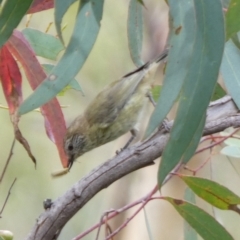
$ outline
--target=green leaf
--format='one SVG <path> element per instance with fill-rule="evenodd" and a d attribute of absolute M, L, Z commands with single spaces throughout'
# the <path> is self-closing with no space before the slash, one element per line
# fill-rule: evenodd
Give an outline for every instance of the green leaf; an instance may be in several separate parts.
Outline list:
<path fill-rule="evenodd" d="M 240 19 L 239 15 L 240 11 L 240 0 L 231 0 L 231 1 L 226 14 L 226 40 L 227 40 L 232 36 L 235 34 L 240 31 Z"/>
<path fill-rule="evenodd" d="M 163 198 L 166 200 L 173 205 L 173 206 L 178 212 L 189 224 L 204 240 L 234 240 L 232 236 L 228 233 L 224 227 L 219 223 L 210 215 L 201 209 L 194 205 L 190 203 L 186 202 L 182 200 L 175 199 L 168 197 Z"/>
<path fill-rule="evenodd" d="M 197 149 L 200 139 L 201 139 L 204 126 L 205 126 L 206 114 L 203 114 L 201 122 L 200 122 L 198 127 L 195 132 L 189 145 L 186 149 L 182 157 L 182 162 L 185 164 L 189 161 L 194 154 L 196 149 Z"/>
<path fill-rule="evenodd" d="M 54 5 L 55 3 L 55 15 L 54 13 L 56 29 L 58 36 L 62 43 L 63 43 L 63 41 L 61 27 L 62 20 L 69 7 L 75 2 L 78 0 L 71 0 L 65 1 L 67 0 L 55 0 Z"/>
<path fill-rule="evenodd" d="M 132 59 L 136 66 L 140 66 L 144 64 L 141 60 L 141 55 L 143 36 L 143 25 L 142 6 L 135 0 L 130 0 L 128 14 L 128 22 L 127 26 L 128 34 L 128 41 L 130 53 Z"/>
<path fill-rule="evenodd" d="M 219 83 L 217 83 L 215 87 L 214 92 L 212 96 L 211 101 L 214 101 L 221 98 L 225 96 L 226 94 L 225 90 L 223 89 Z"/>
<path fill-rule="evenodd" d="M 195 230 L 186 222 L 188 221 L 184 221 L 184 240 L 195 240 L 199 239 L 197 238 L 197 234 Z M 186 188 L 184 196 L 184 199 L 189 202 L 195 204 L 196 202 L 195 198 L 195 194 L 193 192 L 190 188 Z"/>
<path fill-rule="evenodd" d="M 240 63 L 240 50 L 236 47 L 232 41 L 233 40 L 229 40 L 225 45 L 224 55 L 223 58 L 221 68 L 221 73 L 223 77 L 225 85 L 228 91 L 232 97 L 234 101 L 240 110 L 240 93 L 239 95 L 240 89 L 240 67 L 239 69 Z"/>
<path fill-rule="evenodd" d="M 206 201 L 212 205 L 220 209 L 227 210 L 231 209 L 231 206 L 234 205 L 240 204 L 240 197 L 233 193 L 232 191 L 225 187 L 215 182 L 210 180 L 197 177 L 179 175 L 179 176 L 188 186 L 193 192 Z"/>
<path fill-rule="evenodd" d="M 5 3 L 2 8 L 0 12 L 0 47 L 8 40 L 11 35 L 13 31 L 18 25 L 29 8 L 33 0 L 23 0 L 25 1 L 19 0 L 7 0 L 9 1 L 5 1 Z"/>
<path fill-rule="evenodd" d="M 27 98 L 20 107 L 19 110 L 20 115 L 24 114 L 44 104 L 50 100 L 59 93 L 62 89 L 68 85 L 70 81 L 74 78 L 85 62 L 96 40 L 100 27 L 100 23 L 102 18 L 103 6 L 104 0 L 82 0 L 78 13 L 75 25 L 74 31 L 69 44 L 62 58 L 57 65 L 51 72 L 41 85 L 36 89 L 34 93 Z"/>
<path fill-rule="evenodd" d="M 158 98 L 157 105 L 150 119 L 146 132 L 145 137 L 149 136 L 161 123 L 164 119 L 172 107 L 175 102 L 178 98 L 180 92 L 185 79 L 188 73 L 188 67 L 191 61 L 192 55 L 193 44 L 195 39 L 195 35 L 196 29 L 194 11 L 194 5 L 192 0 L 181 0 L 177 1 L 169 1 L 170 8 L 169 15 L 170 30 L 169 37 L 169 46 L 171 46 L 168 57 L 168 63 L 166 69 L 166 73 L 163 84 L 160 97 Z M 181 58 L 179 61 L 179 55 Z"/>
<path fill-rule="evenodd" d="M 55 60 L 56 60 L 57 57 L 60 51 L 61 51 L 65 48 L 59 39 L 49 34 L 41 32 L 41 31 L 35 29 L 27 28 L 22 31 L 23 34 L 30 44 L 37 56 L 40 56 L 48 59 Z"/>
<path fill-rule="evenodd" d="M 81 92 L 83 94 L 82 88 L 81 87 L 76 79 L 72 79 L 69 84 L 70 85 L 65 86 L 67 87 L 62 90 L 65 92 L 66 88 L 69 89 L 69 87 L 76 90 Z M 42 66 L 45 72 L 48 74 L 51 72 L 54 67 L 54 65 L 50 64 L 42 64 Z M 58 94 L 61 95 L 61 92 Z"/>
<path fill-rule="evenodd" d="M 224 21 L 221 3 L 217 0 L 208 1 L 204 0 L 193 0 L 194 5 L 194 9 L 190 9 L 195 13 L 195 19 L 188 19 L 188 21 L 192 21 L 197 24 L 196 29 L 190 33 L 194 35 L 194 46 L 191 52 L 191 61 L 187 67 L 188 71 L 181 93 L 179 106 L 169 140 L 163 153 L 161 162 L 158 173 L 158 184 L 161 185 L 165 178 L 174 167 L 178 164 L 188 151 L 194 153 L 196 149 L 196 144 L 192 144 L 194 138 L 198 137 L 203 128 L 203 118 L 210 101 L 218 77 L 223 51 L 225 39 L 224 38 Z M 173 0 L 169 1 L 170 7 L 177 2 Z M 183 1 L 183 5 L 188 3 Z M 188 153 L 188 159 L 191 157 Z"/>

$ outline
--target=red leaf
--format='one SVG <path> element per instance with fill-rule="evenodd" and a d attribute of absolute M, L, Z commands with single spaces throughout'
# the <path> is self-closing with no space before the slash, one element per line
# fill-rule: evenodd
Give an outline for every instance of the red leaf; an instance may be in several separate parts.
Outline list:
<path fill-rule="evenodd" d="M 25 72 L 32 89 L 34 89 L 47 77 L 36 57 L 32 49 L 27 41 L 24 37 L 22 33 L 16 30 L 15 30 L 9 40 L 7 44 L 9 48 L 15 56 L 21 63 Z M 46 104 L 41 107 L 41 111 L 45 119 L 45 127 L 48 135 L 52 141 L 56 144 L 61 160 L 63 167 L 67 167 L 67 157 L 64 151 L 63 144 L 63 139 L 66 132 L 66 127 L 64 117 L 59 104 L 56 98 L 54 98 Z"/>
<path fill-rule="evenodd" d="M 16 110 L 21 103 L 22 101 L 22 91 L 21 87 L 22 83 L 22 79 L 20 71 L 15 59 L 13 57 L 5 44 L 0 50 L 0 76 L 4 94 L 9 107 L 10 114 L 12 115 Z"/>
<path fill-rule="evenodd" d="M 38 12 L 49 9 L 54 7 L 54 0 L 34 0 L 34 1 L 31 6 L 29 10 L 28 9 L 28 14 L 30 14 Z"/>

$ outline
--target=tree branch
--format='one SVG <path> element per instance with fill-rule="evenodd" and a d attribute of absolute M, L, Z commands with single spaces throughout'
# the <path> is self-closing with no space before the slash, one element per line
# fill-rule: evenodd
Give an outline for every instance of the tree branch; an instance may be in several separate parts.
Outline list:
<path fill-rule="evenodd" d="M 27 238 L 27 240 L 44 240 L 55 239 L 55 237 L 76 212 L 80 210 L 90 199 L 100 191 L 122 177 L 134 171 L 152 164 L 155 159 L 161 156 L 170 134 L 162 130 L 158 130 L 152 137 L 142 142 L 137 143 L 94 169 L 84 177 L 76 183 L 64 195 L 60 197 L 52 204 L 51 208 L 42 213 L 35 224 Z M 238 110 L 231 98 L 232 97 L 227 96 L 210 104 L 207 113 L 207 118 L 203 135 L 207 135 L 220 132 L 229 127 L 240 127 L 240 114 L 238 114 Z M 169 125 L 170 128 L 173 123 L 172 121 Z"/>

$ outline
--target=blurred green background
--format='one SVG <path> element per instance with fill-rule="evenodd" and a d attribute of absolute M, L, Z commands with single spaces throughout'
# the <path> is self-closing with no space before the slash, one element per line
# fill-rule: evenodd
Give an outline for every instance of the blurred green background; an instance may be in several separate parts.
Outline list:
<path fill-rule="evenodd" d="M 55 179 L 51 178 L 51 173 L 62 168 L 56 147 L 48 138 L 45 132 L 43 116 L 35 111 L 22 116 L 19 127 L 30 144 L 33 153 L 37 160 L 37 167 L 36 171 L 26 152 L 20 144 L 16 143 L 13 156 L 0 188 L 0 207 L 2 206 L 12 181 L 16 176 L 17 180 L 12 190 L 11 194 L 0 221 L 0 228 L 12 231 L 17 239 L 24 239 L 31 229 L 39 215 L 43 210 L 43 200 L 47 198 L 55 199 L 60 196 L 76 182 L 95 167 L 115 155 L 115 151 L 121 148 L 130 136 L 127 134 L 117 140 L 96 149 L 84 155 L 77 160 L 69 174 Z M 76 77 L 83 89 L 85 97 L 79 92 L 72 90 L 67 91 L 64 96 L 57 98 L 62 105 L 70 105 L 63 110 L 67 125 L 82 112 L 87 105 L 105 85 L 119 78 L 135 68 L 131 60 L 128 48 L 127 35 L 127 23 L 128 1 L 114 1 L 106 0 L 101 28 L 97 41 L 91 53 L 84 66 Z M 61 233 L 59 240 L 70 239 L 99 222 L 102 215 L 106 210 L 119 208 L 142 197 L 150 191 L 156 184 L 156 177 L 159 161 L 158 159 L 155 165 L 135 172 L 121 179 L 99 193 L 90 201 L 70 220 Z M 144 38 L 142 58 L 146 61 L 157 56 L 165 46 L 168 30 L 168 8 L 165 1 L 152 0 L 147 2 L 144 10 Z M 146 205 L 146 210 L 152 234 L 154 239 L 183 239 L 183 221 L 170 204 L 164 201 L 153 201 Z M 7 110 L 0 109 L 0 143 L 1 147 L 0 156 L 0 170 L 3 168 L 9 153 L 13 138 L 13 131 Z M 118 240 L 122 239 L 141 240 L 149 239 L 143 211 L 113 239 Z M 236 236 L 240 236 L 239 221 L 234 213 L 216 210 L 217 219 L 224 223 L 229 231 Z M 29 27 L 44 31 L 53 20 L 53 9 L 32 15 Z M 209 165 L 200 171 L 200 175 L 205 177 L 213 173 L 219 182 L 232 189 L 235 193 L 240 194 L 239 186 L 233 184 L 233 180 L 223 174 L 219 177 L 222 167 L 213 172 Z M 178 198 L 183 198 L 185 185 L 177 178 L 173 178 L 162 190 L 163 194 Z M 63 34 L 67 43 L 71 34 L 78 5 L 74 4 L 64 18 L 63 25 L 67 24 Z M 116 228 L 136 210 L 134 208 L 109 221 L 112 229 Z M 234 170 L 224 157 L 218 157 L 216 161 L 212 161 L 212 168 L 217 169 L 220 161 L 236 176 Z M 24 99 L 32 92 L 27 81 L 24 76 L 23 87 Z M 203 155 L 194 160 L 190 164 L 193 168 L 206 159 Z M 212 213 L 211 207 L 202 201 L 198 201 L 200 205 Z M 95 239 L 96 231 L 83 238 L 87 240 Z M 18 29 L 24 29 L 29 16 L 22 21 Z M 0 104 L 7 106 L 4 96 L 0 93 Z M 50 29 L 49 33 L 56 35 L 54 24 Z M 143 128 L 147 124 L 148 118 L 143 120 Z M 41 63 L 46 63 L 46 59 L 40 59 Z"/>

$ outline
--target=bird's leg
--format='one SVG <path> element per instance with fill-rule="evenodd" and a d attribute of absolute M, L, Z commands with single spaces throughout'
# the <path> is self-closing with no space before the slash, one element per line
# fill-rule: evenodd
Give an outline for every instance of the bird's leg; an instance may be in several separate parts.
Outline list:
<path fill-rule="evenodd" d="M 132 136 L 130 138 L 124 146 L 124 147 L 119 150 L 116 151 L 116 154 L 118 154 L 125 149 L 128 148 L 128 147 L 137 136 L 138 134 L 138 129 L 136 128 L 134 128 L 130 130 Z"/>
<path fill-rule="evenodd" d="M 130 138 L 123 148 L 123 150 L 127 148 L 137 136 L 138 132 L 139 131 L 135 128 L 131 129 L 133 130 L 130 130 L 132 136 Z"/>
<path fill-rule="evenodd" d="M 168 125 L 168 120 L 166 117 L 161 124 L 160 123 L 159 130 L 164 129 L 168 132 L 170 131 L 170 129 Z M 152 94 L 149 90 L 146 95 L 146 98 L 147 96 L 150 102 L 151 102 L 154 107 L 156 107 L 156 103 L 153 98 Z"/>

